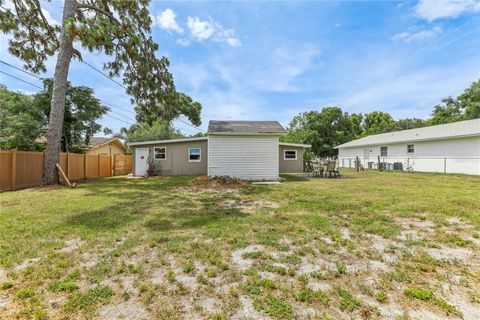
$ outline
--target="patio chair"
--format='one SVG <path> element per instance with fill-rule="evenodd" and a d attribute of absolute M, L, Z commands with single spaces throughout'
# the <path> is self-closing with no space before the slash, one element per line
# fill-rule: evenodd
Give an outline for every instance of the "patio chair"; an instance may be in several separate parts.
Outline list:
<path fill-rule="evenodd" d="M 326 174 L 328 173 L 328 177 L 331 178 L 333 174 L 334 179 L 335 178 L 340 177 L 341 175 L 339 171 L 337 166 L 336 161 L 329 160 L 327 163 Z"/>

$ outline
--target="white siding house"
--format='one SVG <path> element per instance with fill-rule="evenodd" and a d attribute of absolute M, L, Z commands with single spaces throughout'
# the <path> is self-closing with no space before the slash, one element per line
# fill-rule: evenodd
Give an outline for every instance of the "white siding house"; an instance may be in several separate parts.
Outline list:
<path fill-rule="evenodd" d="M 209 155 L 208 168 L 208 176 L 226 176 L 233 177 L 245 180 L 279 180 L 279 136 L 253 136 L 229 135 L 225 136 L 219 135 L 209 135 L 208 150 Z"/>
<path fill-rule="evenodd" d="M 208 149 L 209 156 L 208 167 L 208 177 L 225 176 L 246 180 L 265 181 L 270 181 L 279 180 L 279 136 L 286 131 L 277 121 L 217 121 L 213 120 L 209 122 L 208 134 L 209 138 Z"/>
<path fill-rule="evenodd" d="M 378 168 L 378 156 L 382 164 L 387 169 L 399 169 L 417 171 L 472 174 L 480 175 L 480 119 L 476 119 L 446 124 L 374 135 L 352 141 L 336 147 L 339 151 L 339 167 L 355 167 L 355 160 L 357 156 L 365 168 Z"/>

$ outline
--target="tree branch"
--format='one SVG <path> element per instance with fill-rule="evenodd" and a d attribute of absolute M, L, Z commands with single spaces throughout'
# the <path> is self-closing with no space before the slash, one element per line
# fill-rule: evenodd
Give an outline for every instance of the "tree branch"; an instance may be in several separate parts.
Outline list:
<path fill-rule="evenodd" d="M 97 7 L 96 6 L 82 3 L 78 3 L 77 6 L 77 8 L 82 9 L 82 8 L 86 9 L 90 9 L 100 13 L 106 16 L 117 24 L 121 25 L 120 24 L 120 21 L 113 16 L 112 14 L 105 10 Z"/>

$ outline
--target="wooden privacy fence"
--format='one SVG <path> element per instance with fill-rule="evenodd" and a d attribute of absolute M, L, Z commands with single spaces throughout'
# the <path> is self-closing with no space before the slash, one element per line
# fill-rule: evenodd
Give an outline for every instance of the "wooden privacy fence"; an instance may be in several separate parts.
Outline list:
<path fill-rule="evenodd" d="M 30 152 L 24 151 L 10 150 L 8 151 L 0 151 L 0 191 L 13 190 L 37 186 L 42 184 L 44 161 L 44 152 Z M 93 155 L 70 153 L 61 153 L 60 156 L 59 164 L 69 179 L 73 181 L 88 178 L 106 177 L 114 175 L 124 175 L 132 172 L 132 155 L 118 155 L 112 156 L 100 154 L 98 155 Z"/>

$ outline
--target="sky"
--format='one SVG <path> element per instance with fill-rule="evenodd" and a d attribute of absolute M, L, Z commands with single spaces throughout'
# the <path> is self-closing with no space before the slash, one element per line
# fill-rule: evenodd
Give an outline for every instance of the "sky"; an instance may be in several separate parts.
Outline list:
<path fill-rule="evenodd" d="M 206 130 L 209 120 L 277 120 L 285 126 L 299 113 L 329 106 L 339 106 L 348 113 L 388 112 L 396 119 L 409 117 L 428 118 L 434 106 L 447 96 L 457 96 L 474 81 L 480 79 L 480 0 L 457 0 L 431 1 L 414 1 L 211 1 L 152 1 L 150 8 L 153 21 L 152 34 L 159 47 L 158 56 L 167 56 L 177 89 L 189 95 L 203 105 L 201 130 Z M 97 96 L 113 110 L 99 122 L 115 131 L 133 123 L 135 115 L 129 97 L 123 88 L 78 61 L 73 60 L 68 79 L 75 85 L 84 85 L 94 88 Z M 41 1 L 44 12 L 53 23 L 58 23 L 62 12 L 63 0 Z M 40 89 L 0 73 L 0 82 L 12 90 L 34 93 Z M 19 67 L 23 65 L 21 61 L 8 53 L 8 36 L 0 35 L 0 59 Z M 101 70 L 103 63 L 112 59 L 103 54 L 83 51 L 83 59 Z M 41 81 L 0 63 L 0 70 L 41 86 Z M 177 120 L 174 125 L 187 136 L 199 130 Z M 42 77 L 53 76 L 55 60 L 53 56 L 47 63 L 47 71 Z"/>

